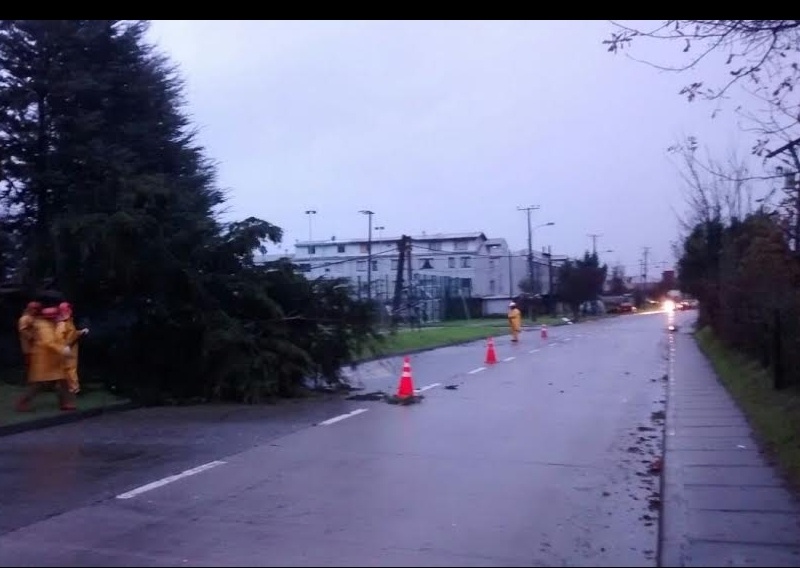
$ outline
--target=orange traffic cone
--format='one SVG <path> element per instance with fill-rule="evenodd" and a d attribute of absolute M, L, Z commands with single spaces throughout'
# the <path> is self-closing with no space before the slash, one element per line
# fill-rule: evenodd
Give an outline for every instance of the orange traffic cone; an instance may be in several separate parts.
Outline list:
<path fill-rule="evenodd" d="M 543 339 L 547 339 L 548 335 L 547 329 L 545 324 L 542 324 L 541 329 L 541 338 Z"/>
<path fill-rule="evenodd" d="M 493 338 L 489 337 L 487 344 L 487 349 L 485 361 L 485 364 L 493 364 L 497 363 L 497 358 L 494 346 Z"/>
<path fill-rule="evenodd" d="M 414 389 L 411 368 L 410 359 L 407 355 L 404 360 L 402 372 L 399 382 L 396 396 L 399 398 L 408 398 L 414 396 Z"/>

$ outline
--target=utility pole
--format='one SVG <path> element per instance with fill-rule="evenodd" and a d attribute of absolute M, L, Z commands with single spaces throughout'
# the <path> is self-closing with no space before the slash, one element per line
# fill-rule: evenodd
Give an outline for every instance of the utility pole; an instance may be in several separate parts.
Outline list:
<path fill-rule="evenodd" d="M 651 247 L 643 247 L 643 282 L 646 289 L 647 284 L 648 268 L 648 258 Z"/>
<path fill-rule="evenodd" d="M 538 210 L 540 207 L 538 204 L 525 207 L 518 207 L 517 210 L 526 212 L 527 221 L 528 243 L 528 276 L 531 293 L 535 293 L 533 251 L 532 234 L 531 215 L 532 211 Z M 529 318 L 533 320 L 533 302 L 529 302 Z"/>
<path fill-rule="evenodd" d="M 597 255 L 597 239 L 603 235 L 601 234 L 590 234 L 588 235 L 592 240 L 593 244 L 592 249 L 593 255 Z"/>
<path fill-rule="evenodd" d="M 404 267 L 407 253 L 407 249 L 410 238 L 403 234 L 398 242 L 398 261 L 393 302 L 392 324 L 396 325 L 398 320 L 398 316 L 401 304 L 403 288 L 403 283 Z"/>
<path fill-rule="evenodd" d="M 790 195 L 790 199 L 794 197 L 794 235 L 795 254 L 800 256 L 800 180 L 795 181 L 795 176 L 800 174 L 800 155 L 798 155 L 797 148 L 800 144 L 800 138 L 791 141 L 770 153 L 766 154 L 766 158 L 772 158 L 782 153 L 787 152 L 790 156 L 795 167 L 795 172 L 788 173 L 785 178 L 785 188 Z M 791 192 L 795 192 L 794 196 Z"/>
<path fill-rule="evenodd" d="M 800 254 L 800 180 L 796 180 L 796 172 L 791 172 L 784 175 L 784 188 L 789 197 L 794 203 L 793 209 L 794 219 L 793 241 L 795 254 Z M 794 154 L 794 147 L 791 152 Z"/>
<path fill-rule="evenodd" d="M 305 211 L 305 213 L 308 217 L 309 229 L 309 241 L 312 241 L 312 216 L 317 214 L 317 210 L 315 210 L 310 209 Z"/>
<path fill-rule="evenodd" d="M 374 212 L 370 210 L 360 210 L 359 212 L 368 216 L 368 234 L 367 253 L 368 257 L 367 264 L 367 298 L 369 303 L 371 304 L 372 296 L 372 281 L 371 277 L 372 273 L 372 219 Z"/>
<path fill-rule="evenodd" d="M 413 312 L 412 308 L 413 302 L 413 282 L 412 275 L 413 277 L 412 266 L 412 238 L 407 237 L 406 251 L 407 253 L 407 277 L 408 283 L 407 306 L 407 315 L 410 324 L 416 323 L 412 318 Z"/>
<path fill-rule="evenodd" d="M 513 300 L 514 293 L 513 276 L 512 252 L 509 248 L 508 255 L 508 261 L 509 281 L 509 285 L 508 289 L 509 293 L 509 300 Z"/>
<path fill-rule="evenodd" d="M 548 245 L 547 251 L 548 265 L 548 311 L 551 315 L 555 315 L 555 306 L 556 306 L 554 290 L 554 286 L 553 263 L 551 246 Z"/>

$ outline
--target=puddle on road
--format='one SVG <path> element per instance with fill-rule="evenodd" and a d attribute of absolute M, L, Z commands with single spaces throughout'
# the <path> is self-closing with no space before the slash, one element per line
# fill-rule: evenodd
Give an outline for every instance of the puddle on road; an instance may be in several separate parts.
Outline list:
<path fill-rule="evenodd" d="M 93 445 L 79 448 L 78 454 L 82 458 L 89 459 L 111 464 L 138 459 L 145 455 L 146 451 L 142 449 L 132 449 L 128 446 L 122 447 L 104 445 L 104 446 Z"/>
<path fill-rule="evenodd" d="M 84 464 L 88 461 L 94 465 L 116 465 L 120 463 L 140 459 L 149 455 L 158 455 L 162 452 L 154 451 L 155 447 L 133 447 L 128 444 L 85 444 L 81 443 L 63 444 L 54 444 L 27 446 L 4 452 L 4 457 L 13 463 L 15 467 L 33 467 L 38 468 L 44 464 L 48 467 L 58 469 L 69 465 Z"/>

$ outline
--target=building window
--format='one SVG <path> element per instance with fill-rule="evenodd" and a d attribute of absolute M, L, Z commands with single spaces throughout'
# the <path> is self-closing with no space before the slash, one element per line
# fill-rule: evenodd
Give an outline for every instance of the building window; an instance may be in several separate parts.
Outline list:
<path fill-rule="evenodd" d="M 360 252 L 365 254 L 369 252 L 369 248 L 367 243 L 362 243 L 360 246 Z"/>
<path fill-rule="evenodd" d="M 372 271 L 378 271 L 378 262 L 377 260 L 373 260 L 371 261 L 372 265 Z"/>
<path fill-rule="evenodd" d="M 344 253 L 345 251 L 345 245 L 341 244 L 337 245 L 337 252 L 340 253 Z"/>
<path fill-rule="evenodd" d="M 456 258 L 454 257 L 449 257 L 448 260 L 448 267 L 452 269 L 456 268 Z"/>
<path fill-rule="evenodd" d="M 433 259 L 429 258 L 422 258 L 419 263 L 419 267 L 421 270 L 432 269 L 433 269 Z"/>
<path fill-rule="evenodd" d="M 496 294 L 496 284 L 495 280 L 490 280 L 489 285 L 489 293 L 492 295 Z"/>
<path fill-rule="evenodd" d="M 442 249 L 442 245 L 441 241 L 437 241 L 435 242 L 431 242 L 429 246 L 430 249 L 434 251 L 441 251 Z"/>
<path fill-rule="evenodd" d="M 494 268 L 495 266 L 495 260 L 493 259 L 489 259 L 489 266 L 490 268 Z"/>
<path fill-rule="evenodd" d="M 310 255 L 314 255 L 316 251 L 315 248 L 315 246 L 308 246 L 308 254 Z"/>
<path fill-rule="evenodd" d="M 311 271 L 311 265 L 309 264 L 304 264 L 306 263 L 297 265 L 298 270 L 301 272 L 306 273 Z"/>
<path fill-rule="evenodd" d="M 458 251 L 464 251 L 468 250 L 468 245 L 467 241 L 456 241 L 455 244 L 455 250 Z"/>
<path fill-rule="evenodd" d="M 461 267 L 464 268 L 470 268 L 471 266 L 471 257 L 465 256 L 461 258 Z"/>
<path fill-rule="evenodd" d="M 356 266 L 356 270 L 359 271 L 366 271 L 367 269 L 367 262 L 365 261 L 357 261 Z"/>
<path fill-rule="evenodd" d="M 391 270 L 396 272 L 398 268 L 398 260 L 396 259 L 391 259 Z"/>

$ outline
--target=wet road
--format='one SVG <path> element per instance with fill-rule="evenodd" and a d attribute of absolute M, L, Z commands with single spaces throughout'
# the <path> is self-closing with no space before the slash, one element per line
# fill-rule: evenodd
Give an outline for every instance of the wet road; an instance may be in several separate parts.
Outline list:
<path fill-rule="evenodd" d="M 655 566 L 658 522 L 655 504 L 659 479 L 648 468 L 660 453 L 666 362 L 665 316 L 657 315 L 623 317 L 551 329 L 547 341 L 529 332 L 516 347 L 503 338 L 497 341 L 499 364 L 483 369 L 483 342 L 413 356 L 413 378 L 426 397 L 422 404 L 403 407 L 357 400 L 313 401 L 255 409 L 210 408 L 146 409 L 0 439 L 0 565 L 107 566 L 331 565 L 336 566 Z M 356 375 L 368 391 L 394 388 L 399 374 L 399 361 L 367 366 Z"/>

